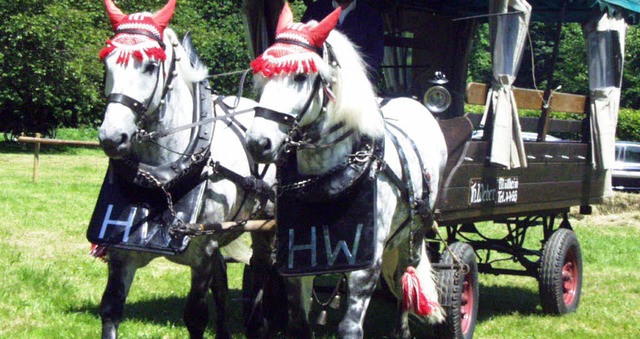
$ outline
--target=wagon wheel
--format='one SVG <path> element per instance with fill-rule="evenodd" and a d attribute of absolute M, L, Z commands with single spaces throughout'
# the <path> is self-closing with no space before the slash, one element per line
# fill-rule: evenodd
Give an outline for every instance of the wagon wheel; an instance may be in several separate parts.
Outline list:
<path fill-rule="evenodd" d="M 439 272 L 440 284 L 440 303 L 444 307 L 446 314 L 446 318 L 444 323 L 435 326 L 436 335 L 440 338 L 472 338 L 477 318 L 479 297 L 478 270 L 475 254 L 472 247 L 468 244 L 463 242 L 457 242 L 450 245 L 448 250 L 445 250 L 442 256 L 441 263 L 446 264 L 451 264 L 455 262 L 453 258 L 459 258 L 461 264 L 467 266 L 469 270 L 444 269 Z"/>
<path fill-rule="evenodd" d="M 568 229 L 561 228 L 554 232 L 544 246 L 539 269 L 539 289 L 543 311 L 552 314 L 562 314 L 573 312 L 577 309 L 580 298 L 582 283 L 582 256 L 579 242 L 574 232 Z"/>

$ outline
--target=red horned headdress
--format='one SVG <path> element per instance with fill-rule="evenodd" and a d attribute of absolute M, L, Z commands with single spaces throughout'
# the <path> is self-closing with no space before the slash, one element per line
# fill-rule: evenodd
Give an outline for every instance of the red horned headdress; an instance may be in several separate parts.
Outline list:
<path fill-rule="evenodd" d="M 323 45 L 330 32 L 336 25 L 340 16 L 341 8 L 339 7 L 314 27 L 303 23 L 293 23 L 293 14 L 287 2 L 285 2 L 279 20 L 276 30 L 275 43 L 267 49 L 251 63 L 254 73 L 260 73 L 266 77 L 271 77 L 281 73 L 306 72 L 304 73 L 317 72 L 317 68 L 313 59 L 322 54 Z"/>
<path fill-rule="evenodd" d="M 148 57 L 164 60 L 166 57 L 162 40 L 164 31 L 173 15 L 176 4 L 176 0 L 169 0 L 167 4 L 160 10 L 152 14 L 146 13 L 124 14 L 115 4 L 112 0 L 105 0 L 105 6 L 115 33 L 115 35 L 112 39 L 107 41 L 107 46 L 100 53 L 100 58 L 103 59 L 117 49 L 120 51 L 117 61 L 118 64 L 126 64 L 132 54 L 137 60 L 142 60 L 144 52 Z"/>

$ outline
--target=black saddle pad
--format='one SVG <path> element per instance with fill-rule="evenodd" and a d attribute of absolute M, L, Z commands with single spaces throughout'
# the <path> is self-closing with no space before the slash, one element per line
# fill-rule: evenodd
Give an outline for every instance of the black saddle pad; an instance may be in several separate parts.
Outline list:
<path fill-rule="evenodd" d="M 190 237 L 170 235 L 169 228 L 175 220 L 167 207 L 167 200 L 165 195 L 159 188 L 147 188 L 136 185 L 116 174 L 113 170 L 109 168 L 100 192 L 87 232 L 87 239 L 92 243 L 124 249 L 145 251 L 163 254 L 177 254 L 183 252 L 187 247 Z M 172 193 L 174 208 L 178 217 L 186 223 L 193 223 L 199 212 L 199 208 L 206 183 L 202 182 L 196 182 L 192 185 L 186 185 Z"/>
<path fill-rule="evenodd" d="M 375 233 L 374 220 L 376 189 L 376 180 L 362 180 L 357 187 L 338 199 L 322 202 L 308 202 L 298 199 L 295 194 L 283 194 L 277 197 L 277 260 L 280 273 L 285 276 L 310 275 L 351 271 L 370 267 L 373 263 L 375 251 Z"/>

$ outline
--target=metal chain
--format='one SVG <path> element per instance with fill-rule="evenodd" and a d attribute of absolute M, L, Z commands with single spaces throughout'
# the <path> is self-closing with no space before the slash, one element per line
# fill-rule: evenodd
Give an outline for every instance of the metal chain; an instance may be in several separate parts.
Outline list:
<path fill-rule="evenodd" d="M 470 271 L 469 265 L 463 263 L 463 262 L 450 248 L 447 242 L 442 235 L 439 230 L 437 222 L 434 221 L 432 228 L 445 246 L 445 251 L 448 251 L 451 256 L 453 260 L 453 267 L 455 271 L 455 275 L 454 277 L 455 281 L 457 281 L 461 272 L 466 275 Z"/>
<path fill-rule="evenodd" d="M 312 288 L 312 295 L 314 300 L 319 306 L 324 307 L 328 306 L 333 300 L 340 292 L 340 289 L 342 284 L 346 279 L 346 275 L 343 273 L 341 278 L 339 279 L 330 296 L 325 302 L 321 302 L 316 292 L 316 288 Z"/>
<path fill-rule="evenodd" d="M 290 184 L 284 185 L 278 185 L 278 194 L 281 195 L 285 191 L 300 189 L 319 181 L 322 177 L 326 177 L 335 173 L 342 170 L 351 164 L 356 163 L 365 163 L 369 161 L 377 160 L 379 158 L 371 152 L 359 151 L 353 154 L 349 154 L 346 156 L 348 160 L 321 175 L 306 179 L 295 182 Z"/>
<path fill-rule="evenodd" d="M 174 208 L 173 200 L 171 194 L 161 182 L 154 176 L 150 173 L 141 169 L 138 169 L 138 172 L 142 178 L 143 178 L 154 187 L 159 188 L 163 193 L 165 197 L 168 209 L 175 222 L 171 225 L 169 230 L 171 234 L 179 227 L 180 227 L 185 223 L 181 219 L 177 217 L 177 214 Z"/>

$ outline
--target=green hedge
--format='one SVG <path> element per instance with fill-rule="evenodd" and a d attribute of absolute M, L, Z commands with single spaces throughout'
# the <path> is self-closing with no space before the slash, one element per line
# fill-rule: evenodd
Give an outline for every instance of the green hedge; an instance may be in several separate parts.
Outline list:
<path fill-rule="evenodd" d="M 617 140 L 634 141 L 640 141 L 640 111 L 631 109 L 620 109 L 616 134 Z"/>

